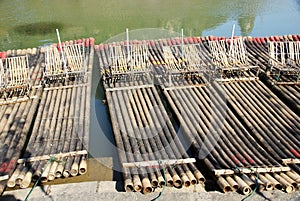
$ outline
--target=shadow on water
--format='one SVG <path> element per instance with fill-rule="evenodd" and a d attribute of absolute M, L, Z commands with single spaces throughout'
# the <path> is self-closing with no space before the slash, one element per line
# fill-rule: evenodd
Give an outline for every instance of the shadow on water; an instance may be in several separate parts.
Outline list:
<path fill-rule="evenodd" d="M 101 81 L 99 75 L 100 70 L 99 65 L 98 56 L 95 55 L 94 58 L 92 81 L 91 107 L 90 130 L 90 142 L 89 151 L 90 157 L 94 158 L 94 160 L 98 160 L 102 165 L 112 169 L 113 172 L 112 179 L 113 180 L 118 182 L 122 180 L 122 173 L 118 170 L 121 170 L 113 133 L 109 115 L 108 107 L 105 103 L 105 92 Z M 101 158 L 111 158 L 113 164 L 105 164 Z"/>
<path fill-rule="evenodd" d="M 52 33 L 53 31 L 53 30 L 57 29 L 62 30 L 64 27 L 62 23 L 56 22 L 39 22 L 35 23 L 32 23 L 19 25 L 14 27 L 14 31 L 20 34 L 29 35 L 35 35 Z"/>

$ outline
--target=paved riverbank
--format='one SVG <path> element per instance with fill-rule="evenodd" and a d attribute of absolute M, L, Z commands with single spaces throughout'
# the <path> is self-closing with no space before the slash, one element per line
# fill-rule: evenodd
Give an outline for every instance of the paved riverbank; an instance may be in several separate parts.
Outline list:
<path fill-rule="evenodd" d="M 30 201 L 38 201 L 42 200 L 51 201 L 79 200 L 83 201 L 102 200 L 152 200 L 159 195 L 159 192 L 154 192 L 147 195 L 140 193 L 135 193 L 117 192 L 117 183 L 110 181 L 103 181 L 99 182 L 95 181 L 93 182 L 86 182 L 69 184 L 49 185 L 43 186 L 43 188 L 39 187 L 35 188 L 29 198 Z M 195 187 L 185 188 L 182 189 L 168 188 L 164 191 L 159 200 L 183 200 L 187 201 L 191 200 L 204 201 L 223 201 L 227 200 L 234 201 L 239 201 L 246 197 L 238 193 L 231 192 L 226 194 L 214 191 L 215 192 L 207 192 L 199 186 Z M 279 191 L 266 191 L 262 193 L 257 193 L 247 200 L 264 201 L 266 200 L 271 201 L 286 201 L 284 200 L 296 201 L 300 199 L 300 193 L 299 191 L 289 194 Z M 31 189 L 21 189 L 23 190 L 6 191 L 0 199 L 0 201 L 5 200 L 9 201 L 18 200 L 24 200 Z"/>

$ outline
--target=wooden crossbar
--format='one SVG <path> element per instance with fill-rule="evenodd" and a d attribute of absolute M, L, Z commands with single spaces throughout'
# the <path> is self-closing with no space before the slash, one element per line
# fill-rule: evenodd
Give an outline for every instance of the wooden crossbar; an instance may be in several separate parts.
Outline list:
<path fill-rule="evenodd" d="M 69 157 L 73 156 L 84 155 L 88 154 L 88 152 L 87 150 L 84 150 L 80 151 L 76 151 L 64 153 L 60 153 L 48 155 L 38 156 L 28 158 L 18 159 L 18 161 L 17 161 L 19 164 L 22 163 L 38 161 L 44 160 L 48 160 L 52 157 L 54 157 L 56 161 L 57 160 L 61 159 L 63 157 Z"/>
<path fill-rule="evenodd" d="M 108 92 L 110 91 L 114 91 L 125 90 L 138 89 L 147 88 L 151 88 L 155 86 L 153 85 L 139 85 L 137 86 L 133 86 L 119 87 L 111 88 L 107 88 L 104 90 Z"/>
<path fill-rule="evenodd" d="M 238 77 L 236 78 L 216 78 L 215 81 L 220 82 L 227 82 L 242 81 L 252 81 L 260 79 L 257 77 Z"/>
<path fill-rule="evenodd" d="M 78 84 L 76 85 L 71 85 L 56 87 L 47 87 L 42 90 L 46 91 L 53 90 L 62 89 L 73 88 L 80 87 L 84 87 L 89 85 L 87 84 Z"/>
<path fill-rule="evenodd" d="M 0 101 L 0 105 L 7 105 L 12 103 L 16 103 L 28 101 L 28 100 L 38 98 L 38 96 L 31 96 L 27 97 L 18 98 L 20 97 L 14 97 L 14 98 L 2 101 Z"/>
<path fill-rule="evenodd" d="M 188 158 L 184 159 L 169 159 L 165 160 L 149 161 L 138 162 L 122 163 L 123 167 L 128 168 L 139 167 L 143 167 L 160 166 L 164 166 L 162 167 L 173 165 L 177 165 L 189 163 L 193 163 L 197 161 L 196 160 L 195 158 Z"/>
<path fill-rule="evenodd" d="M 216 174 L 214 175 L 230 175 L 238 173 L 248 173 L 246 174 L 255 173 L 265 173 L 282 172 L 286 172 L 291 170 L 291 168 L 289 167 L 253 167 L 249 168 L 245 167 L 240 167 L 234 170 L 230 169 L 216 169 L 212 171 Z"/>
<path fill-rule="evenodd" d="M 198 88 L 207 86 L 210 84 L 204 83 L 206 84 L 200 84 L 188 85 L 176 86 L 172 86 L 166 87 L 162 90 L 166 91 L 173 90 L 181 89 L 194 88 Z"/>
<path fill-rule="evenodd" d="M 290 164 L 300 164 L 300 159 L 293 158 L 290 158 L 286 159 L 282 159 L 282 163 L 285 165 Z"/>
<path fill-rule="evenodd" d="M 9 175 L 3 175 L 5 176 L 0 176 L 0 181 L 8 180 L 9 179 Z"/>

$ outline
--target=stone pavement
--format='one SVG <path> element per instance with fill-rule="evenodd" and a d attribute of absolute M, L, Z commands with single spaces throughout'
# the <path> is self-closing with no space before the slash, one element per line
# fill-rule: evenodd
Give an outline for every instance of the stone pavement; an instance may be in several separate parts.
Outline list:
<path fill-rule="evenodd" d="M 38 186 L 32 192 L 28 200 L 33 201 L 39 201 L 43 200 L 48 201 L 65 201 L 78 200 L 82 201 L 105 200 L 113 201 L 116 200 L 128 200 L 132 201 L 139 200 L 148 201 L 152 200 L 159 195 L 159 190 L 147 195 L 140 193 L 135 193 L 117 192 L 117 183 L 112 181 L 101 181 L 99 182 L 95 181 L 93 182 L 87 182 L 67 184 L 51 185 L 46 185 L 42 187 Z M 197 185 L 193 187 L 179 189 L 173 188 L 166 188 L 166 189 L 158 200 L 167 200 L 196 201 L 224 201 L 228 200 L 233 201 L 239 201 L 246 197 L 238 193 L 231 192 L 225 194 L 217 191 L 207 192 L 198 185 Z M 276 190 L 278 191 L 273 191 L 258 193 L 247 199 L 247 201 L 285 201 L 287 200 L 296 201 L 300 200 L 300 190 L 289 194 Z M 22 189 L 20 190 L 6 191 L 0 199 L 0 201 L 4 200 L 7 201 L 24 200 L 31 189 Z"/>

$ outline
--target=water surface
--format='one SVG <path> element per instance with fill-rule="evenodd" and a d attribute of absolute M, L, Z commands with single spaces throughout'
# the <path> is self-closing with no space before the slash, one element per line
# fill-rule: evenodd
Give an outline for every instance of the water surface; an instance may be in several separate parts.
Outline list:
<path fill-rule="evenodd" d="M 124 32 L 127 27 L 131 30 L 149 28 L 160 28 L 178 32 L 183 28 L 186 36 L 195 35 L 211 35 L 230 36 L 232 24 L 236 24 L 236 35 L 246 35 L 259 36 L 274 35 L 295 34 L 300 33 L 300 27 L 299 23 L 300 15 L 300 5 L 299 0 L 223 0 L 188 0 L 184 1 L 180 0 L 74 0 L 28 0 L 24 1 L 16 0 L 0 0 L 0 50 L 4 50 L 16 48 L 24 48 L 38 46 L 42 45 L 46 43 L 56 42 L 55 28 L 60 28 L 60 31 L 62 40 L 67 40 L 75 38 L 90 37 L 95 37 L 97 42 L 105 41 L 111 37 Z"/>

